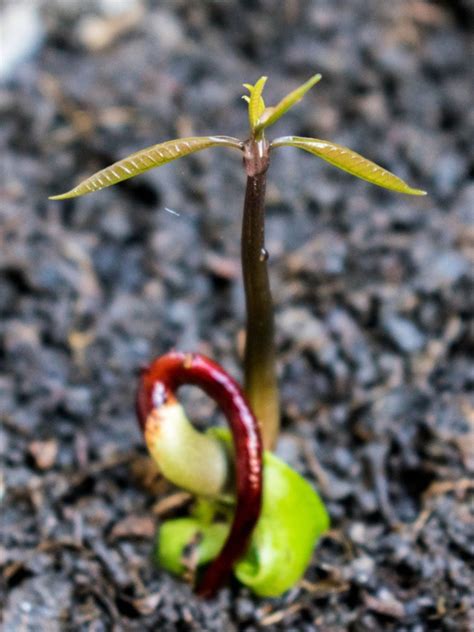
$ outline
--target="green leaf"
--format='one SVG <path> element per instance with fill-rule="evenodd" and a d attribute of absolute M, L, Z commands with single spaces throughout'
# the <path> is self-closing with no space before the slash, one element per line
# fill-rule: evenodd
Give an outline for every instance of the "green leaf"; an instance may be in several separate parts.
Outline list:
<path fill-rule="evenodd" d="M 378 186 L 402 193 L 414 195 L 426 195 L 425 191 L 411 187 L 397 176 L 346 147 L 324 140 L 292 136 L 277 138 L 271 143 L 271 147 L 290 146 L 302 149 L 319 157 L 342 170 Z"/>
<path fill-rule="evenodd" d="M 329 528 L 329 517 L 322 501 L 309 483 L 285 463 L 267 450 L 264 454 L 263 499 L 262 512 L 252 537 L 249 549 L 244 558 L 237 563 L 234 569 L 236 577 L 258 595 L 266 597 L 276 597 L 288 590 L 302 577 L 312 557 L 317 538 Z"/>
<path fill-rule="evenodd" d="M 183 407 L 176 401 L 162 406 L 158 417 L 151 417 L 145 433 L 145 441 L 149 452 L 164 477 L 175 485 L 192 493 L 212 497 L 220 496 L 227 480 L 228 474 L 228 460 L 225 446 L 222 441 L 215 433 L 208 432 L 204 433 L 197 429 L 189 420 Z"/>
<path fill-rule="evenodd" d="M 229 529 L 229 525 L 225 523 L 206 524 L 194 518 L 179 518 L 165 521 L 158 530 L 156 544 L 156 557 L 160 566 L 172 573 L 180 576 L 187 570 L 183 563 L 185 549 L 191 545 L 196 547 L 195 556 L 196 567 L 208 563 L 217 556 L 227 537 Z"/>
<path fill-rule="evenodd" d="M 292 587 L 303 575 L 310 561 L 319 536 L 329 528 L 329 516 L 321 499 L 309 482 L 284 462 L 269 451 L 264 451 L 263 460 L 263 498 L 261 514 L 252 536 L 247 553 L 234 567 L 234 573 L 240 581 L 258 595 L 268 597 L 274 597 L 280 595 Z M 213 428 L 213 434 L 228 445 L 232 452 L 231 436 L 227 429 Z"/>
<path fill-rule="evenodd" d="M 256 130 L 257 132 L 273 124 L 305 95 L 315 84 L 319 82 L 322 77 L 320 74 L 316 74 L 309 79 L 309 80 L 287 95 L 275 106 L 266 109 L 262 114 L 256 126 Z"/>
<path fill-rule="evenodd" d="M 158 167 L 197 151 L 216 146 L 226 146 L 241 149 L 241 142 L 237 139 L 225 136 L 210 136 L 206 137 L 194 137 L 172 140 L 145 148 L 99 171 L 86 179 L 69 191 L 49 198 L 53 200 L 61 200 L 76 197 L 100 190 L 145 172 L 153 168 Z"/>
<path fill-rule="evenodd" d="M 234 566 L 234 573 L 239 580 L 259 596 L 274 597 L 281 595 L 299 581 L 311 560 L 317 540 L 329 527 L 329 518 L 323 503 L 318 495 L 307 481 L 280 459 L 265 450 L 264 455 L 263 497 L 261 516 L 252 535 L 247 554 Z M 208 563 L 218 555 L 226 539 L 230 526 L 232 506 L 223 504 L 219 500 L 199 499 L 192 511 L 192 517 L 176 519 L 164 522 L 158 531 L 156 545 L 156 554 L 161 566 L 178 575 L 182 575 L 185 570 L 183 559 L 186 548 L 195 545 L 195 560 L 197 566 Z M 230 446 L 231 440 L 227 430 L 213 429 L 218 437 Z M 212 522 L 216 513 L 223 516 L 219 522 Z"/>
<path fill-rule="evenodd" d="M 259 118 L 265 110 L 265 105 L 262 96 L 263 89 L 267 80 L 267 76 L 262 76 L 252 88 L 247 83 L 245 86 L 250 92 L 250 97 L 248 110 L 249 112 L 249 118 L 250 126 L 253 131 L 256 128 Z"/>

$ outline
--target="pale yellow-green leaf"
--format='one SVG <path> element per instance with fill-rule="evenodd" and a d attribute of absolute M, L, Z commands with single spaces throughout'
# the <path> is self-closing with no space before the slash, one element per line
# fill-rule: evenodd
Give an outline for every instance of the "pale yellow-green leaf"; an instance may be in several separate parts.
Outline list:
<path fill-rule="evenodd" d="M 305 95 L 315 84 L 319 82 L 321 78 L 321 74 L 315 74 L 306 82 L 288 94 L 275 106 L 266 109 L 261 116 L 256 127 L 257 132 L 273 124 Z"/>
<path fill-rule="evenodd" d="M 48 198 L 54 200 L 59 200 L 81 196 L 110 186 L 187 155 L 214 146 L 226 146 L 241 149 L 241 142 L 237 139 L 224 136 L 210 136 L 206 137 L 194 137 L 172 140 L 145 148 L 128 156 L 90 176 L 68 192 Z"/>
<path fill-rule="evenodd" d="M 402 193 L 414 195 L 426 195 L 426 192 L 419 189 L 412 188 L 397 176 L 353 151 L 345 147 L 329 141 L 317 139 L 291 136 L 276 139 L 271 143 L 272 148 L 283 146 L 290 146 L 302 149 L 317 156 L 352 175 L 384 188 Z"/>
<path fill-rule="evenodd" d="M 263 89 L 267 80 L 267 76 L 262 76 L 251 89 L 246 85 L 250 92 L 250 98 L 248 112 L 249 110 L 249 120 L 251 129 L 254 130 L 257 124 L 259 118 L 265 110 L 265 105 L 262 96 Z"/>

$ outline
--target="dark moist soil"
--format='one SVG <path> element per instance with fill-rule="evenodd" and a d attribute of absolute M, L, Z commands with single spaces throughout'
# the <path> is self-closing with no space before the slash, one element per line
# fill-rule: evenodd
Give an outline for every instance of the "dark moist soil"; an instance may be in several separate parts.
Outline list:
<path fill-rule="evenodd" d="M 35 55 L 21 64 L 0 94 L 4 169 L 0 261 L 0 390 L 4 499 L 1 555 L 5 630 L 224 631 L 473 630 L 474 543 L 473 482 L 474 385 L 472 324 L 474 223 L 472 69 L 467 35 L 473 9 L 469 2 L 286 1 L 129 3 L 125 17 L 105 13 L 111 2 L 38 2 L 43 40 Z M 244 178 L 239 156 L 222 148 L 204 152 L 95 195 L 56 204 L 46 198 L 71 187 L 78 179 L 139 148 L 177 136 L 216 133 L 245 136 L 247 124 L 242 84 L 268 74 L 267 100 L 271 103 L 319 70 L 324 79 L 270 134 L 314 135 L 348 145 L 430 192 L 427 198 L 402 197 L 358 181 L 303 152 L 284 148 L 275 153 L 269 173 L 267 238 L 276 311 L 284 424 L 278 452 L 322 491 L 332 518 L 332 529 L 321 541 L 303 582 L 280 599 L 258 599 L 234 582 L 207 603 L 196 598 L 188 586 L 156 568 L 152 561 L 153 537 L 159 520 L 182 509 L 183 497 L 161 479 L 148 460 L 132 409 L 137 375 L 142 364 L 173 347 L 208 353 L 240 378 L 243 302 L 239 263 L 239 237 Z M 200 420 L 214 414 L 209 400 L 187 393 Z"/>

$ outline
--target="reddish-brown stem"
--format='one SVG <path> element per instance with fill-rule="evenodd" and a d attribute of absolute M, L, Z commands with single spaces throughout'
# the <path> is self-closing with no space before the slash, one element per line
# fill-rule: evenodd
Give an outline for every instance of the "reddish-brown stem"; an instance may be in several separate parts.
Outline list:
<path fill-rule="evenodd" d="M 244 144 L 244 165 L 247 176 L 247 181 L 243 213 L 241 252 L 243 277 L 247 312 L 245 354 L 244 359 L 245 391 L 254 412 L 261 426 L 264 448 L 270 450 L 274 448 L 278 434 L 280 421 L 279 398 L 276 370 L 273 305 L 267 266 L 268 253 L 265 248 L 265 203 L 266 173 L 269 163 L 270 146 L 263 138 L 256 140 L 252 138 Z"/>
<path fill-rule="evenodd" d="M 220 553 L 207 569 L 197 591 L 201 596 L 210 597 L 227 579 L 235 563 L 245 552 L 249 538 L 260 515 L 262 496 L 262 443 L 257 421 L 239 385 L 217 364 L 208 358 L 199 354 L 188 354 L 174 351 L 164 355 L 157 359 L 147 368 L 142 371 L 137 397 L 137 414 L 142 430 L 146 433 L 146 425 L 151 413 L 175 401 L 174 393 L 181 385 L 188 384 L 198 386 L 217 403 L 228 420 L 233 438 L 235 456 L 236 505 L 233 521 L 226 541 Z"/>

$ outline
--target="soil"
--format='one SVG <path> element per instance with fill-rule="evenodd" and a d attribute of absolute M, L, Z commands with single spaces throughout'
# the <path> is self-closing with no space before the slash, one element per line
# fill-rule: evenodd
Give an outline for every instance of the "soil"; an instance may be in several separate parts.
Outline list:
<path fill-rule="evenodd" d="M 0 395 L 3 505 L 1 548 L 4 631 L 109 630 L 217 631 L 474 630 L 473 570 L 474 542 L 474 431 L 473 302 L 474 222 L 472 71 L 468 34 L 474 15 L 469 1 L 354 0 L 227 2 L 128 2 L 92 1 L 52 0 L 25 3 L 37 22 L 38 45 L 1 87 L 3 178 L 0 217 Z M 46 200 L 92 172 L 141 147 L 178 136 L 224 134 L 246 137 L 247 123 L 242 84 L 269 75 L 265 98 L 271 103 L 316 72 L 323 73 L 323 81 L 270 132 L 269 137 L 291 134 L 328 138 L 351 147 L 429 192 L 426 198 L 400 196 L 359 181 L 303 152 L 286 148 L 275 152 L 269 172 L 267 238 L 276 314 L 283 416 L 279 453 L 319 489 L 331 513 L 332 530 L 322 539 L 303 581 L 281 599 L 258 599 L 234 582 L 208 602 L 195 598 L 190 587 L 161 571 L 152 561 L 154 532 L 159 520 L 181 511 L 186 498 L 164 482 L 148 460 L 132 409 L 139 366 L 173 347 L 207 353 L 240 378 L 244 313 L 239 263 L 239 233 L 245 179 L 238 154 L 220 148 L 203 152 L 92 196 L 59 203 Z M 191 391 L 185 394 L 202 422 L 215 414 L 210 402 Z"/>

